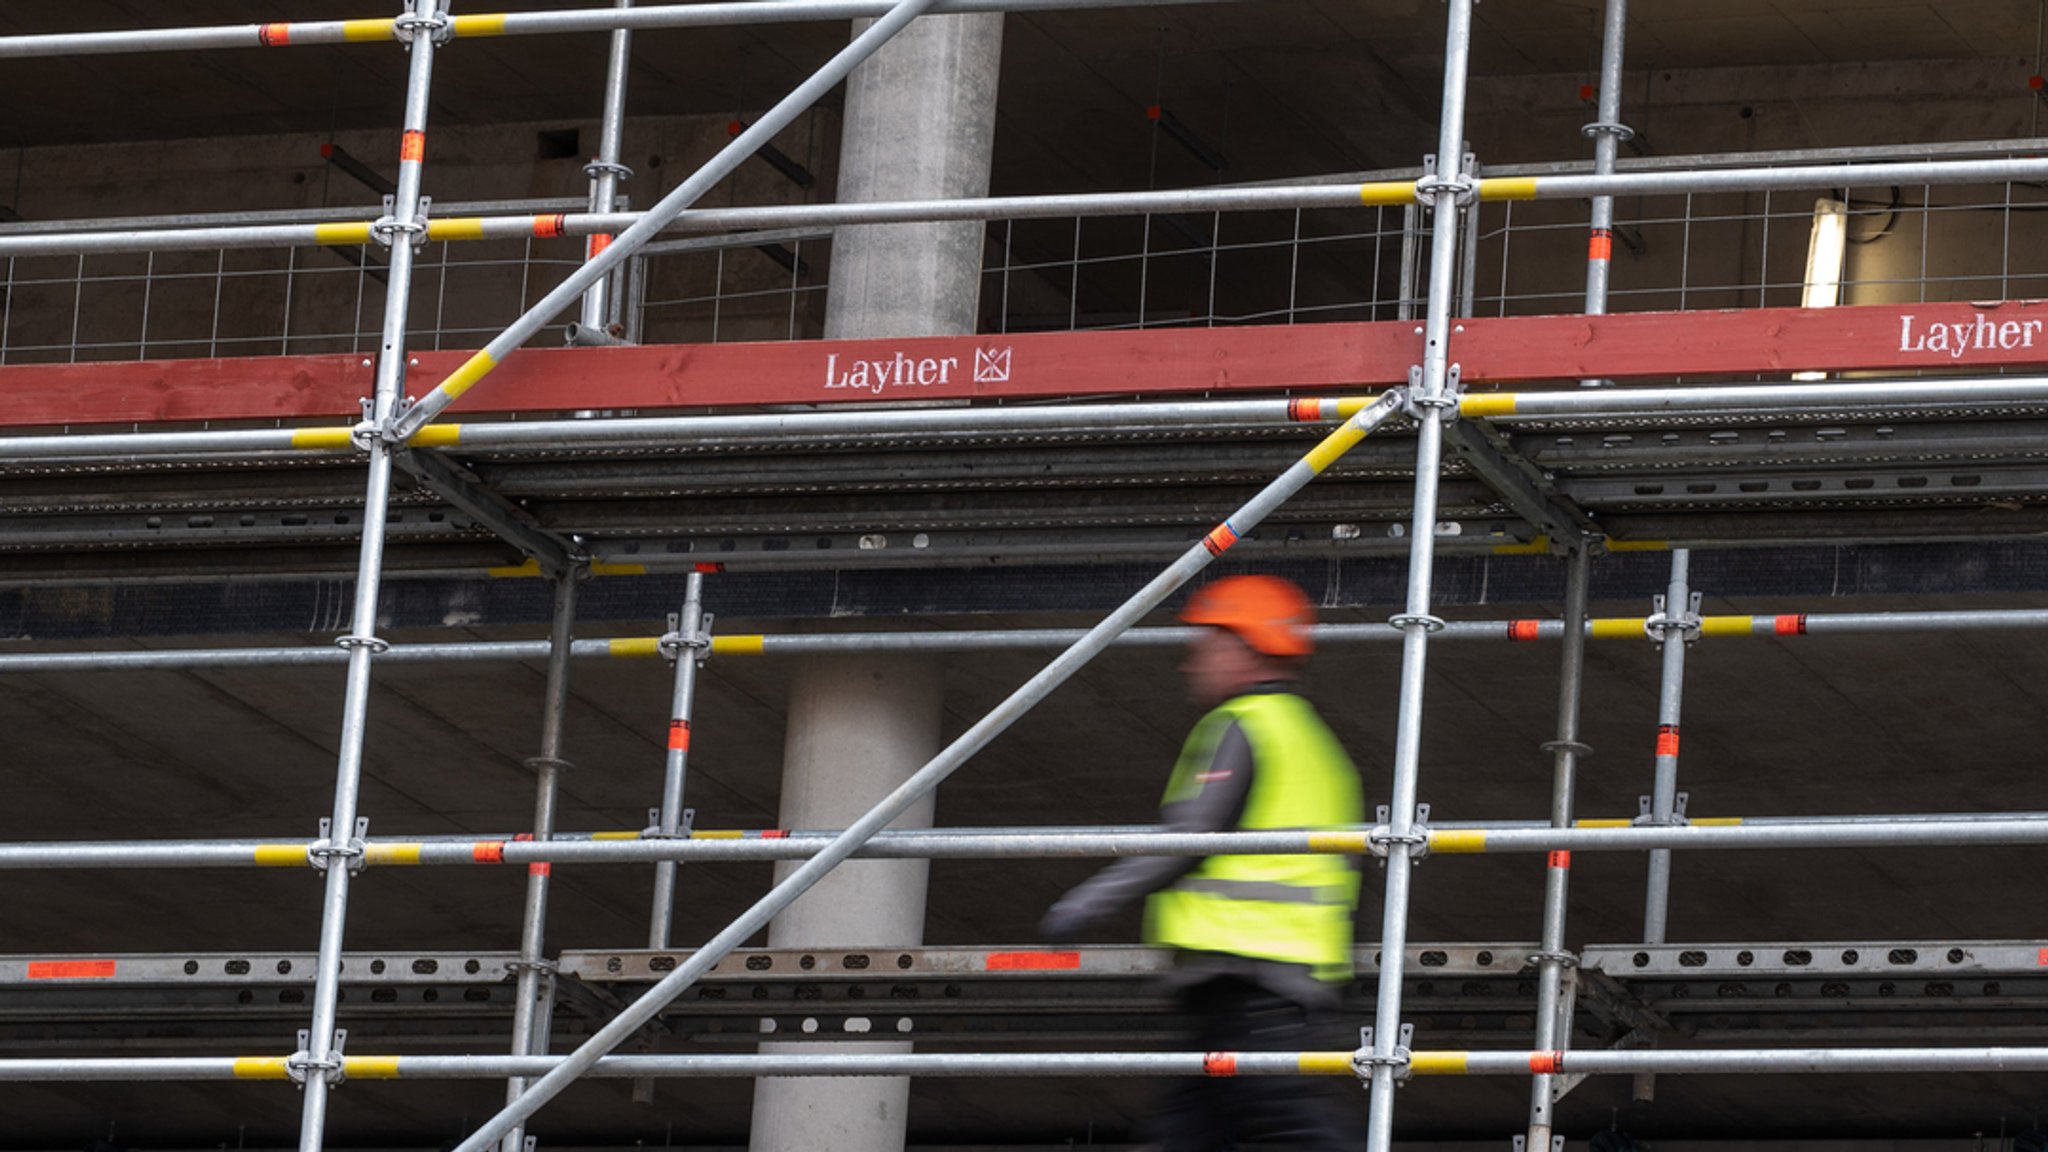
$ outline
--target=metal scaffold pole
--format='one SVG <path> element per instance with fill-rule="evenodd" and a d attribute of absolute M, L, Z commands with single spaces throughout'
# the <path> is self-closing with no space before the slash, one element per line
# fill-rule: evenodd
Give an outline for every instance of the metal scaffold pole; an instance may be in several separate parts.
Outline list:
<path fill-rule="evenodd" d="M 1448 355 L 1462 197 L 1473 185 L 1460 171 L 1473 0 L 1448 0 L 1445 68 L 1436 178 L 1416 191 L 1428 199 L 1433 217 L 1423 359 L 1408 400 L 1418 427 L 1408 583 L 1404 611 L 1391 621 L 1403 630 L 1400 694 L 1397 717 L 1381 941 L 1383 961 L 1369 1051 L 1360 1051 L 1371 1073 L 1367 1152 L 1388 1152 L 1392 1139 L 1395 1086 L 1407 1056 L 1401 1040 L 1402 980 L 1413 850 L 1420 847 L 1415 827 L 1428 636 L 1443 623 L 1430 612 L 1443 423 L 1454 414 L 1452 369 Z"/>
<path fill-rule="evenodd" d="M 687 838 L 684 804 L 696 682 L 701 659 L 709 651 L 702 609 L 703 575 L 692 572 L 687 579 L 685 598 L 674 637 L 664 637 L 663 648 L 674 653 L 675 671 L 661 802 L 653 825 L 656 839 Z M 649 948 L 666 949 L 670 944 L 677 870 L 674 860 L 656 863 L 649 933 Z"/>
<path fill-rule="evenodd" d="M 619 185 L 634 174 L 622 161 L 624 109 L 630 61 L 632 31 L 627 26 L 614 28 L 610 37 L 598 155 L 584 170 L 591 180 L 590 212 L 601 215 L 611 213 L 617 205 Z M 609 317 L 612 305 L 610 277 L 595 281 L 583 296 L 580 322 L 569 329 L 570 343 L 613 343 L 609 330 Z M 587 257 L 594 257 L 611 240 L 607 234 L 593 234 L 587 244 Z M 616 7 L 622 11 L 632 8 L 634 0 L 616 0 Z"/>
<path fill-rule="evenodd" d="M 1553 756 L 1553 779 L 1550 819 L 1552 827 L 1569 828 L 1573 822 L 1578 758 L 1591 752 L 1580 740 L 1586 638 L 1583 624 L 1588 608 L 1591 557 L 1584 545 L 1572 550 L 1567 559 L 1564 642 L 1562 649 L 1555 739 L 1544 746 Z M 1570 861 L 1570 852 L 1554 852 L 1547 861 L 1538 973 L 1534 1042 L 1539 1051 L 1568 1047 L 1572 1014 L 1562 999 L 1563 977 L 1571 958 L 1565 947 Z M 1532 1081 L 1526 1147 L 1531 1152 L 1548 1152 L 1551 1146 L 1554 1081 L 1549 1073 L 1538 1073 Z"/>
<path fill-rule="evenodd" d="M 410 53 L 396 192 L 382 234 L 390 240 L 387 286 L 369 420 L 359 429 L 368 458 L 361 545 L 349 634 L 341 639 L 349 654 L 334 798 L 325 847 L 319 850 L 326 874 L 311 1026 L 304 1050 L 296 1056 L 304 1083 L 299 1152 L 321 1152 L 329 1089 L 343 1075 L 335 1037 L 340 970 L 351 871 L 361 856 L 357 819 L 373 654 L 385 644 L 375 636 L 394 454 L 400 446 L 384 434 L 399 411 L 406 371 L 406 331 L 415 238 L 425 230 L 420 216 L 425 136 L 436 38 L 447 22 L 437 0 L 414 0 L 409 15 L 401 18 L 410 30 Z"/>
<path fill-rule="evenodd" d="M 1689 551 L 1680 548 L 1672 553 L 1669 584 L 1661 607 L 1649 626 L 1662 645 L 1653 789 L 1649 799 L 1648 822 L 1655 827 L 1679 825 L 1677 777 L 1686 651 L 1698 627 L 1689 580 Z M 1649 855 L 1644 914 L 1644 943 L 1664 943 L 1667 929 L 1672 856 L 1668 849 L 1653 849 Z"/>
<path fill-rule="evenodd" d="M 535 771 L 536 787 L 532 840 L 541 843 L 553 839 L 560 775 L 572 765 L 562 758 L 568 689 L 568 669 L 579 584 L 586 573 L 571 570 L 556 577 L 539 753 L 525 763 Z M 516 983 L 511 1055 L 519 1058 L 547 1053 L 547 1019 L 554 992 L 554 972 L 545 955 L 545 931 L 551 872 L 549 862 L 529 863 Z M 515 1127 L 506 1137 L 500 1152 L 524 1152 L 524 1129 Z M 507 1103 L 516 1100 L 526 1087 L 526 1077 L 512 1076 L 507 1082 Z"/>
<path fill-rule="evenodd" d="M 1596 121 L 1582 129 L 1593 138 L 1595 148 L 1594 175 L 1604 177 L 1614 175 L 1620 142 L 1634 135 L 1620 120 L 1627 0 L 1606 0 Z M 1584 311 L 1591 316 L 1607 313 L 1612 257 L 1615 197 L 1611 195 L 1596 195 L 1591 199 L 1590 222 Z M 1586 380 L 1583 385 L 1602 385 L 1608 381 Z M 1532 1152 L 1547 1152 L 1547 1148 L 1532 1147 Z"/>

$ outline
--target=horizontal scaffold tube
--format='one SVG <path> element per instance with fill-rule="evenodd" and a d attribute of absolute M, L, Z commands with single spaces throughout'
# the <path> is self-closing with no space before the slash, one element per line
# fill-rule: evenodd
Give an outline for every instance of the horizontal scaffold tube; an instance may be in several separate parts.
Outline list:
<path fill-rule="evenodd" d="M 347 859 L 371 866 L 530 864 L 543 862 L 629 864 L 665 861 L 747 861 L 809 859 L 840 833 L 767 830 L 758 833 L 701 831 L 686 839 L 651 838 L 634 831 L 541 841 L 515 839 L 374 839 L 330 850 L 323 842 L 293 841 L 93 842 L 0 844 L 0 870 L 90 868 L 239 867 L 304 867 L 318 860 Z M 1050 857 L 1365 854 L 1369 849 L 1366 829 L 1195 833 L 1023 829 L 1002 831 L 901 831 L 878 834 L 855 855 L 877 858 L 985 859 Z"/>
<path fill-rule="evenodd" d="M 0 869 L 305 867 L 335 857 L 371 866 L 521 865 L 534 863 L 635 864 L 664 861 L 719 862 L 802 860 L 814 855 L 841 834 L 838 830 L 700 830 L 685 838 L 652 838 L 638 831 L 562 833 L 550 841 L 521 840 L 513 836 L 442 836 L 411 839 L 379 838 L 331 849 L 321 841 L 214 841 L 36 842 L 0 844 Z M 1565 830 L 1537 822 L 1501 821 L 1447 822 L 1428 829 L 1428 850 L 1443 854 L 1569 851 L 1629 851 L 1665 848 L 1714 850 L 2048 844 L 2048 812 L 1881 816 L 1751 817 L 1698 818 L 1680 827 L 1637 826 L 1625 819 L 1586 819 Z M 903 859 L 1001 859 L 1152 856 L 1367 854 L 1378 831 L 1366 828 L 1181 834 L 1152 828 L 1097 828 L 940 829 L 880 832 L 855 854 L 861 857 Z"/>
<path fill-rule="evenodd" d="M 455 39 L 697 27 L 837 21 L 880 16 L 892 6 L 885 0 L 748 0 L 740 2 L 578 9 L 547 12 L 470 14 L 447 17 L 445 33 Z M 389 42 L 410 36 L 395 17 L 47 34 L 0 37 L 0 59 Z M 930 10 L 935 14 L 1128 7 L 1221 2 L 1217 0 L 937 0 Z"/>
<path fill-rule="evenodd" d="M 408 441 L 414 447 L 460 447 L 479 450 L 561 447 L 771 444 L 807 437 L 912 435 L 927 436 L 1041 432 L 1328 424 L 1351 417 L 1379 399 L 1374 396 L 963 408 L 957 409 L 834 410 L 792 413 L 436 424 L 424 427 Z M 324 426 L 303 428 L 0 437 L 0 459 L 154 459 L 195 455 L 232 456 L 295 452 L 352 453 L 359 450 L 351 426 Z"/>
<path fill-rule="evenodd" d="M 1634 851 L 1655 849 L 1730 850 L 1884 847 L 1894 848 L 1981 845 L 2048 844 L 2048 819 L 1905 819 L 1875 818 L 1866 822 L 1785 820 L 1766 823 L 1726 818 L 1672 826 L 1632 826 L 1626 821 L 1586 821 L 1573 828 L 1432 829 L 1427 836 L 1431 854 L 1579 851 Z"/>
<path fill-rule="evenodd" d="M 711 656 L 795 656 L 843 653 L 1028 651 L 1059 648 L 1083 635 L 1080 629 L 1022 629 L 814 634 L 731 634 L 711 639 Z M 1994 630 L 2048 629 L 2048 610 L 2012 610 L 1704 616 L 1697 621 L 1701 637 L 1765 637 Z M 343 648 L 304 646 L 0 654 L 0 674 L 77 671 L 341 665 L 348 659 Z M 392 645 L 379 659 L 397 663 L 473 662 L 539 660 L 547 657 L 547 641 L 478 641 Z M 1562 637 L 1563 621 L 1536 619 L 1448 622 L 1434 640 L 1553 641 Z M 646 659 L 664 655 L 660 636 L 573 640 L 572 658 Z M 1387 623 L 1319 624 L 1311 629 L 1317 644 L 1398 643 L 1402 633 Z M 1118 648 L 1172 648 L 1184 645 L 1199 629 L 1172 626 L 1130 630 L 1112 644 Z M 1649 638 L 1648 617 L 1615 617 L 1587 621 L 1587 634 L 1598 641 Z"/>
<path fill-rule="evenodd" d="M 1352 1051 L 1119 1053 L 940 1053 L 852 1054 L 821 1051 L 810 1053 L 605 1056 L 597 1060 L 583 1075 L 601 1078 L 705 1078 L 907 1076 L 924 1078 L 1358 1076 Z M 1395 1073 L 1421 1077 L 1663 1073 L 1694 1074 L 2004 1072 L 2048 1072 L 2048 1047 L 1915 1047 L 1688 1050 L 1415 1051 Z M 55 1081 L 123 1081 L 290 1080 L 294 1073 L 289 1056 L 187 1057 L 0 1059 L 0 1082 Z M 363 1080 L 460 1080 L 542 1076 L 566 1058 L 559 1056 L 344 1056 L 340 1072 L 345 1078 Z"/>
<path fill-rule="evenodd" d="M 2038 403 L 2048 400 L 2048 380 L 2012 376 L 1694 387 L 1466 393 L 1459 400 L 1460 416 L 1507 422 L 1564 418 L 1632 416 L 1733 411 L 1788 411 L 1845 408 Z M 1991 339 L 1999 339 L 1999 322 L 1987 320 L 1992 326 Z"/>
<path fill-rule="evenodd" d="M 805 1076 L 809 1077 L 902 1076 L 959 1078 L 1018 1077 L 1354 1076 L 1351 1051 L 1124 1053 L 948 1053 L 848 1054 L 822 1052 L 812 1053 L 606 1056 L 600 1059 L 583 1075 L 604 1078 Z M 288 1057 L 0 1059 L 0 1081 L 116 1081 L 289 1080 L 294 1075 Z M 347 1079 L 459 1080 L 541 1076 L 556 1066 L 564 1056 L 346 1056 L 341 1071 Z"/>
<path fill-rule="evenodd" d="M 872 224 L 1401 206 L 1417 202 L 1417 180 L 1394 180 L 1363 183 L 1322 183 L 966 199 L 783 205 L 684 210 L 661 230 L 696 232 Z M 1522 201 L 1669 193 L 1905 185 L 1935 186 L 2048 180 L 2048 158 L 2032 157 L 1669 172 L 1486 178 L 1473 183 L 1474 194 L 1482 201 Z M 364 245 L 377 240 L 374 221 L 341 222 L 0 235 L 0 257 L 103 253 Z M 442 217 L 428 221 L 426 240 L 448 242 L 612 235 L 640 222 L 645 212 L 572 213 Z"/>

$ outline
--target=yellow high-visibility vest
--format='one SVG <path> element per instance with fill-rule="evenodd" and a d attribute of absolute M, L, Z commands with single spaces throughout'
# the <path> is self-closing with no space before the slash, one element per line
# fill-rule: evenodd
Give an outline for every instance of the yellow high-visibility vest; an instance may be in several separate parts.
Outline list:
<path fill-rule="evenodd" d="M 1322 855 L 1229 855 L 1209 857 L 1172 886 L 1148 898 L 1145 937 L 1153 944 L 1305 964 L 1322 980 L 1344 980 L 1351 975 L 1352 924 L 1360 877 L 1348 858 Z M 1164 803 L 1187 799 L 1200 791 L 1199 774 L 1209 767 L 1220 739 L 1232 721 L 1239 723 L 1250 745 L 1255 774 L 1238 827 L 1242 830 L 1312 829 L 1363 824 L 1360 782 L 1354 767 L 1330 729 L 1303 698 L 1285 692 L 1237 696 L 1207 714 L 1189 735 L 1168 785 Z"/>

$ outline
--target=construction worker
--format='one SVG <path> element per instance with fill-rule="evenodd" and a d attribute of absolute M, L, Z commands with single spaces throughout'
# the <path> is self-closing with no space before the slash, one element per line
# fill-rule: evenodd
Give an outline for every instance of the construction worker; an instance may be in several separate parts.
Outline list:
<path fill-rule="evenodd" d="M 1171 984 L 1182 1007 L 1196 1022 L 1201 1051 L 1312 1051 L 1337 1006 L 1340 983 L 1351 976 L 1352 921 L 1360 882 L 1353 860 L 1334 855 L 1135 857 L 1120 860 L 1069 892 L 1043 917 L 1041 935 L 1061 943 L 1140 898 L 1146 898 L 1145 939 L 1176 952 Z M 1312 648 L 1313 607 L 1299 587 L 1278 578 L 1240 575 L 1210 583 L 1190 598 L 1180 618 L 1200 627 L 1181 666 L 1196 702 L 1210 708 L 1186 740 L 1162 801 L 1161 822 L 1176 833 L 1359 825 L 1363 819 L 1358 773 L 1313 706 L 1295 692 L 1295 682 Z M 1168 1152 L 1224 1151 L 1240 1139 L 1328 1149 L 1349 1148 L 1358 1114 L 1324 1083 L 1293 1078 L 1205 1078 L 1176 1085 L 1155 1124 L 1154 1140 Z"/>

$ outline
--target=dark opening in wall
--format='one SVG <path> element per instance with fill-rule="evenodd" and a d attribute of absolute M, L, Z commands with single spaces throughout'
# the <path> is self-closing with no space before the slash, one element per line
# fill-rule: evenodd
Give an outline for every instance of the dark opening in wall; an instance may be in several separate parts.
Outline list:
<path fill-rule="evenodd" d="M 537 160 L 552 160 L 580 158 L 583 154 L 580 145 L 580 130 L 573 128 L 553 130 L 543 130 L 537 133 Z"/>

